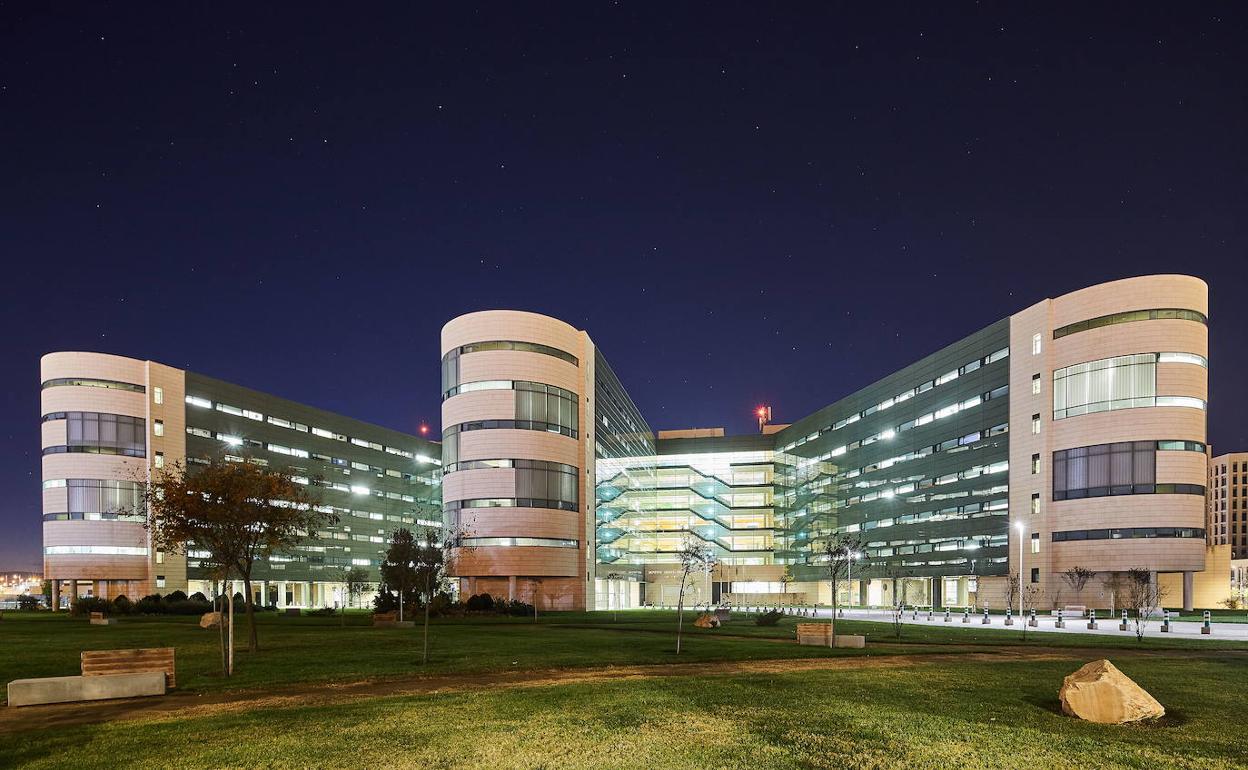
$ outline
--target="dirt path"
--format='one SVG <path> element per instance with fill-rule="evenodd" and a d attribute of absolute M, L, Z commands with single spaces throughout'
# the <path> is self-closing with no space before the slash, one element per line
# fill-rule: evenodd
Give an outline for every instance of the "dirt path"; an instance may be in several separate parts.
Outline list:
<path fill-rule="evenodd" d="M 543 687 L 556 685 L 666 677 L 768 674 L 867 668 L 891 668 L 957 661 L 1006 663 L 1105 657 L 1174 657 L 1197 658 L 1214 656 L 1214 651 L 1118 650 L 1067 648 L 1024 648 L 984 647 L 971 651 L 948 653 L 862 655 L 828 658 L 702 662 L 683 664 L 664 664 L 426 676 L 333 683 L 302 683 L 242 691 L 198 693 L 176 690 L 164 697 L 0 709 L 0 735 L 17 733 L 37 725 L 42 728 L 139 719 L 180 719 L 250 710 L 349 703 L 370 698 L 460 692 L 486 689 Z M 1217 651 L 1218 656 L 1226 656 L 1228 651 Z"/>

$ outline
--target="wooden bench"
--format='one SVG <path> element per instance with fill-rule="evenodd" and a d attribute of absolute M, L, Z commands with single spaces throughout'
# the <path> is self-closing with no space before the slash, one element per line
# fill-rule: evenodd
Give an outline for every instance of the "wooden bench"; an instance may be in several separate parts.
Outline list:
<path fill-rule="evenodd" d="M 175 648 L 142 648 L 144 649 L 101 650 L 85 651 L 81 653 L 81 672 L 84 677 L 155 672 L 164 673 L 167 689 L 174 689 L 176 685 L 175 672 Z"/>
<path fill-rule="evenodd" d="M 800 645 L 833 647 L 833 627 L 831 623 L 798 623 L 797 628 L 797 640 Z M 835 647 L 842 648 L 865 648 L 865 637 L 860 635 L 836 634 L 835 639 Z"/>
<path fill-rule="evenodd" d="M 108 625 L 112 622 L 107 618 L 106 618 L 103 612 L 96 612 L 94 611 L 90 613 L 89 623 L 93 625 Z"/>
<path fill-rule="evenodd" d="M 373 615 L 373 627 L 391 627 L 397 624 L 398 618 L 398 614 L 395 610 L 390 612 L 375 612 Z"/>

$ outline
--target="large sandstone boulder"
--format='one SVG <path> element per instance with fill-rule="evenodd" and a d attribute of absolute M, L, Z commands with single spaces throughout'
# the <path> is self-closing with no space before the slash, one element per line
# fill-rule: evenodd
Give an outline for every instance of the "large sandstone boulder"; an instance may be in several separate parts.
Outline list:
<path fill-rule="evenodd" d="M 711 613 L 702 613 L 694 622 L 694 626 L 701 628 L 717 628 L 721 625 L 720 621 L 716 615 Z"/>
<path fill-rule="evenodd" d="M 203 629 L 215 628 L 219 626 L 221 622 L 222 612 L 207 612 L 202 615 L 198 625 Z"/>
<path fill-rule="evenodd" d="M 1064 713 L 1088 721 L 1105 724 L 1119 724 L 1159 717 L 1165 714 L 1164 707 L 1146 691 L 1115 667 L 1110 661 L 1103 659 L 1088 663 L 1072 674 L 1065 677 L 1059 695 Z"/>

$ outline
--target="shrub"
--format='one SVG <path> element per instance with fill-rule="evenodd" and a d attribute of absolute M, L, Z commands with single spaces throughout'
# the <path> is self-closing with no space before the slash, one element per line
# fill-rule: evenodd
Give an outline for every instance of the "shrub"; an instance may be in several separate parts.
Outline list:
<path fill-rule="evenodd" d="M 17 600 L 19 610 L 28 611 L 38 610 L 40 606 L 41 598 L 37 596 L 25 595 L 20 595 Z"/>
<path fill-rule="evenodd" d="M 478 612 L 484 609 L 482 598 L 480 595 L 474 594 L 468 598 L 465 604 L 465 610 L 472 612 Z"/>
<path fill-rule="evenodd" d="M 201 592 L 196 592 L 188 598 L 195 601 L 202 601 L 206 602 L 210 600 Z"/>
<path fill-rule="evenodd" d="M 304 614 L 311 617 L 328 617 L 336 615 L 336 610 L 331 607 L 325 607 L 323 608 L 309 610 L 305 610 Z"/>
<path fill-rule="evenodd" d="M 399 607 L 398 597 L 396 593 L 390 591 L 388 587 L 383 586 L 373 599 L 374 609 L 375 612 L 388 612 L 397 611 Z"/>
<path fill-rule="evenodd" d="M 1220 603 L 1228 609 L 1235 610 L 1240 609 L 1241 605 L 1241 599 L 1235 597 L 1225 599 Z"/>
<path fill-rule="evenodd" d="M 129 614 L 134 611 L 133 603 L 123 594 L 114 598 L 112 602 L 115 614 Z"/>
<path fill-rule="evenodd" d="M 198 601 L 189 599 L 178 601 L 168 601 L 164 603 L 164 611 L 173 615 L 201 615 L 208 612 L 211 612 L 213 608 L 211 603 L 207 601 Z"/>
<path fill-rule="evenodd" d="M 76 597 L 71 606 L 71 615 L 76 616 L 84 616 L 88 615 L 92 612 L 101 612 L 108 613 L 111 609 L 111 605 L 107 600 L 100 597 Z"/>
<path fill-rule="evenodd" d="M 164 597 L 167 602 L 177 602 L 186 601 L 188 598 L 184 591 L 176 590 Z"/>
<path fill-rule="evenodd" d="M 134 606 L 134 611 L 140 614 L 165 614 L 166 610 L 165 604 L 161 596 L 157 594 L 153 594 L 141 598 Z"/>
<path fill-rule="evenodd" d="M 774 610 L 770 610 L 756 616 L 755 621 L 756 625 L 761 626 L 774 626 L 778 625 L 780 620 L 784 617 L 783 613 Z"/>

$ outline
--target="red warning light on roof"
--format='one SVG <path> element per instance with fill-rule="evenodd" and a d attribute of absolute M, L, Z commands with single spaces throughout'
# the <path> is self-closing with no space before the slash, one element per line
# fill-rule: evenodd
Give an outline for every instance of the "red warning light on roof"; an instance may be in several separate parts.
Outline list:
<path fill-rule="evenodd" d="M 428 434 L 429 430 L 429 426 L 426 424 L 421 424 L 419 427 L 419 433 L 423 436 Z"/>

